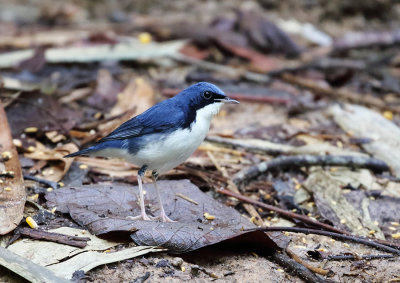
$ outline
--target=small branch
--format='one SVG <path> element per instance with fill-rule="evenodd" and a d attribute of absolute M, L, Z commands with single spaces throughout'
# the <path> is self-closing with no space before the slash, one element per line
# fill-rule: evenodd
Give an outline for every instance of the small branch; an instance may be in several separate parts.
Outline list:
<path fill-rule="evenodd" d="M 267 210 L 271 210 L 286 218 L 291 219 L 296 219 L 308 224 L 322 228 L 331 231 L 342 234 L 350 235 L 350 233 L 346 231 L 338 229 L 329 225 L 322 223 L 307 216 L 298 214 L 270 205 L 254 200 L 237 193 L 235 193 L 225 189 L 220 189 L 216 192 L 223 194 L 236 198 L 240 200 L 263 208 Z"/>
<path fill-rule="evenodd" d="M 324 166 L 343 166 L 355 168 L 366 168 L 371 170 L 380 172 L 385 171 L 389 171 L 389 166 L 383 161 L 373 158 L 358 156 L 343 156 L 321 155 L 303 155 L 299 156 L 285 156 L 274 159 L 270 161 L 263 162 L 240 171 L 235 176 L 234 181 L 236 184 L 240 184 L 254 178 L 263 173 L 273 170 L 281 170 L 290 167 L 297 167 Z"/>
<path fill-rule="evenodd" d="M 389 259 L 397 257 L 395 255 L 387 254 L 383 254 L 381 255 L 338 255 L 330 255 L 325 258 L 328 260 L 334 261 L 349 260 L 364 260 L 383 259 Z"/>
<path fill-rule="evenodd" d="M 72 246 L 76 247 L 83 248 L 87 246 L 87 241 L 90 241 L 90 238 L 86 237 L 79 237 L 66 235 L 58 233 L 50 232 L 42 230 L 38 230 L 27 228 L 20 228 L 17 233 L 34 239 L 45 240 L 58 243 Z"/>
<path fill-rule="evenodd" d="M 325 280 L 314 274 L 306 267 L 292 259 L 287 255 L 285 253 L 275 252 L 272 257 L 277 263 L 289 271 L 289 272 L 294 274 L 302 279 L 306 282 L 314 283 L 316 282 L 321 283 L 326 282 Z"/>
<path fill-rule="evenodd" d="M 286 249 L 287 254 L 298 263 L 303 265 L 315 273 L 325 276 L 332 272 L 333 271 L 323 269 L 321 268 L 315 267 L 311 265 L 303 260 L 297 255 L 292 251 L 288 249 Z"/>
<path fill-rule="evenodd" d="M 361 244 L 375 248 L 384 251 L 398 255 L 400 255 L 400 249 L 393 248 L 383 244 L 377 242 L 372 239 L 361 237 L 350 235 L 345 235 L 328 231 L 296 227 L 263 227 L 259 228 L 247 229 L 244 231 L 261 231 L 270 232 L 277 231 L 284 232 L 282 231 L 290 232 L 308 234 L 313 234 L 325 236 L 336 239 L 341 240 L 349 241 Z"/>
<path fill-rule="evenodd" d="M 45 185 L 54 189 L 57 189 L 59 186 L 57 182 L 51 181 L 44 179 L 29 175 L 23 175 L 23 178 L 26 180 L 34 181 L 35 182 Z"/>

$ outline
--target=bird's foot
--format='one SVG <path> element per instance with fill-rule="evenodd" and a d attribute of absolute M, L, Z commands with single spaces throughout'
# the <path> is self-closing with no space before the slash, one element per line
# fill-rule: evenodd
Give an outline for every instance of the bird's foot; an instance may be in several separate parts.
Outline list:
<path fill-rule="evenodd" d="M 162 213 L 161 212 L 160 216 L 154 218 L 154 219 L 161 220 L 163 222 L 167 222 L 171 223 L 176 222 L 178 221 L 175 221 L 169 218 L 165 213 L 166 212 Z"/>
<path fill-rule="evenodd" d="M 140 214 L 142 215 L 134 216 L 127 216 L 126 218 L 130 220 L 136 220 L 153 221 L 157 219 L 157 218 L 149 216 L 145 213 Z"/>

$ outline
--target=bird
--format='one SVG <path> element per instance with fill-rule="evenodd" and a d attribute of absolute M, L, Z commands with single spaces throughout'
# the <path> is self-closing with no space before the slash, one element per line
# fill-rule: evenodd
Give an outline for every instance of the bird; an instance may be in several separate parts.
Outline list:
<path fill-rule="evenodd" d="M 206 82 L 199 82 L 188 87 L 175 96 L 156 104 L 144 112 L 126 121 L 108 135 L 93 144 L 89 147 L 65 156 L 67 158 L 83 155 L 121 158 L 140 167 L 137 176 L 139 192 L 140 215 L 128 218 L 134 220 L 138 220 L 170 222 L 176 222 L 167 216 L 164 209 L 157 181 L 158 176 L 174 168 L 188 159 L 203 141 L 208 133 L 212 117 L 216 115 L 224 103 L 239 103 L 238 101 L 229 97 L 219 88 L 213 84 Z M 155 187 L 160 207 L 160 216 L 156 217 L 149 216 L 145 210 L 143 188 L 143 178 L 147 170 L 152 171 L 152 182 Z"/>

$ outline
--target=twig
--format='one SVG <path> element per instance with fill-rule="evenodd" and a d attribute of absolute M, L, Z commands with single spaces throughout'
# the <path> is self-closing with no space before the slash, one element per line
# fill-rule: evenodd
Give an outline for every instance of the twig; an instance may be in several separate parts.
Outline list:
<path fill-rule="evenodd" d="M 220 166 L 218 162 L 214 156 L 211 152 L 208 151 L 206 152 L 208 156 L 218 170 L 227 180 L 229 190 L 236 193 L 239 193 L 239 190 L 235 184 L 231 179 L 225 168 Z M 250 204 L 245 204 L 243 205 L 247 212 L 253 217 L 254 217 L 254 223 L 259 226 L 263 226 L 263 222 L 261 217 L 255 208 Z"/>
<path fill-rule="evenodd" d="M 180 54 L 176 54 L 170 57 L 175 60 L 186 64 L 195 65 L 200 68 L 208 70 L 217 72 L 224 73 L 230 76 L 241 77 L 249 81 L 260 83 L 267 83 L 271 80 L 267 75 L 259 74 L 240 69 L 230 67 L 218 64 L 197 59 Z"/>
<path fill-rule="evenodd" d="M 315 273 L 326 276 L 327 275 L 333 271 L 323 269 L 321 268 L 315 267 L 311 265 L 303 260 L 297 255 L 292 251 L 288 249 L 286 249 L 287 254 L 298 263 L 303 265 Z"/>
<path fill-rule="evenodd" d="M 275 226 L 277 227 L 263 227 L 257 228 L 247 229 L 244 231 L 261 231 L 270 232 L 277 231 L 284 232 L 282 231 L 290 232 L 308 234 L 313 234 L 325 236 L 340 240 L 350 241 L 368 246 L 384 251 L 398 255 L 400 255 L 400 249 L 390 247 L 386 245 L 377 242 L 372 239 L 361 237 L 350 235 L 345 235 L 328 231 L 319 230 L 306 228 L 294 227 L 281 227 Z"/>
<path fill-rule="evenodd" d="M 340 98 L 348 100 L 355 103 L 364 105 L 369 106 L 376 107 L 383 110 L 389 110 L 395 112 L 400 112 L 400 107 L 388 105 L 382 100 L 378 98 L 374 97 L 370 95 L 362 94 L 353 92 L 347 89 L 335 89 L 328 86 L 323 86 L 312 80 L 303 78 L 300 78 L 288 73 L 285 73 L 280 77 L 284 80 L 288 82 L 310 90 L 319 94 L 327 96 L 333 98 Z"/>
<path fill-rule="evenodd" d="M 176 193 L 178 194 L 174 194 L 179 197 L 180 197 L 185 200 L 196 205 L 199 205 L 199 203 L 194 200 L 193 200 L 187 196 L 180 193 Z"/>
<path fill-rule="evenodd" d="M 330 166 L 343 166 L 355 168 L 367 168 L 377 172 L 389 171 L 389 166 L 383 161 L 373 158 L 358 156 L 343 156 L 321 155 L 302 155 L 298 156 L 285 156 L 274 159 L 270 161 L 262 162 L 257 165 L 239 171 L 235 176 L 234 181 L 236 184 L 240 184 L 254 178 L 262 173 L 273 170 L 280 170 L 291 167 Z"/>
<path fill-rule="evenodd" d="M 287 269 L 289 272 L 294 274 L 302 279 L 307 282 L 314 283 L 316 282 L 321 283 L 326 282 L 325 280 L 314 274 L 306 267 L 292 259 L 287 255 L 285 253 L 275 252 L 272 256 L 275 261 L 280 265 Z"/>
<path fill-rule="evenodd" d="M 0 265 L 12 271 L 21 276 L 27 280 L 34 283 L 48 282 L 67 283 L 72 282 L 66 279 L 56 276 L 52 271 L 47 268 L 43 267 L 4 248 L 0 246 Z"/>
<path fill-rule="evenodd" d="M 226 92 L 225 94 L 230 97 L 234 99 L 238 100 L 242 102 L 253 102 L 268 103 L 283 104 L 287 104 L 292 100 L 288 98 L 277 97 L 262 95 L 253 95 L 249 94 L 241 93 Z M 168 97 L 171 97 L 177 94 L 182 90 L 178 89 L 172 89 L 168 88 L 162 90 L 162 94 Z"/>
<path fill-rule="evenodd" d="M 50 232 L 42 230 L 39 230 L 27 228 L 20 228 L 17 233 L 34 239 L 45 240 L 58 243 L 72 246 L 76 247 L 83 248 L 87 246 L 87 241 L 90 241 L 90 238 L 86 237 L 79 237 L 66 235 L 58 233 Z"/>
<path fill-rule="evenodd" d="M 264 208 L 264 209 L 273 211 L 284 217 L 291 219 L 296 219 L 308 224 L 312 225 L 331 231 L 342 234 L 350 235 L 350 233 L 346 231 L 338 229 L 329 225 L 322 223 L 307 216 L 294 213 L 294 212 L 289 211 L 270 205 L 260 202 L 244 196 L 238 193 L 235 193 L 225 189 L 220 189 L 216 192 L 223 194 L 233 197 L 245 202 Z"/>
<path fill-rule="evenodd" d="M 384 254 L 380 255 L 330 255 L 325 258 L 328 260 L 334 261 L 349 260 L 364 260 L 383 259 L 389 259 L 394 258 L 397 256 L 390 254 Z"/>
<path fill-rule="evenodd" d="M 23 178 L 26 180 L 34 181 L 41 184 L 45 185 L 54 189 L 56 189 L 60 186 L 59 185 L 57 182 L 51 181 L 44 179 L 29 175 L 23 175 Z"/>

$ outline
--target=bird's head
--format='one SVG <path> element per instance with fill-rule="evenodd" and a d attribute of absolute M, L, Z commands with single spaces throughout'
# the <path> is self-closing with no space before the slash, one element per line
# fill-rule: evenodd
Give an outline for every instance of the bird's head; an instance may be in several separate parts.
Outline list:
<path fill-rule="evenodd" d="M 178 95 L 176 97 L 181 100 L 188 104 L 191 111 L 197 111 L 201 110 L 203 115 L 210 118 L 214 115 L 217 114 L 221 107 L 225 103 L 239 103 L 238 101 L 226 96 L 224 92 L 216 86 L 210 83 L 204 82 L 199 82 L 189 87 L 184 90 Z"/>

